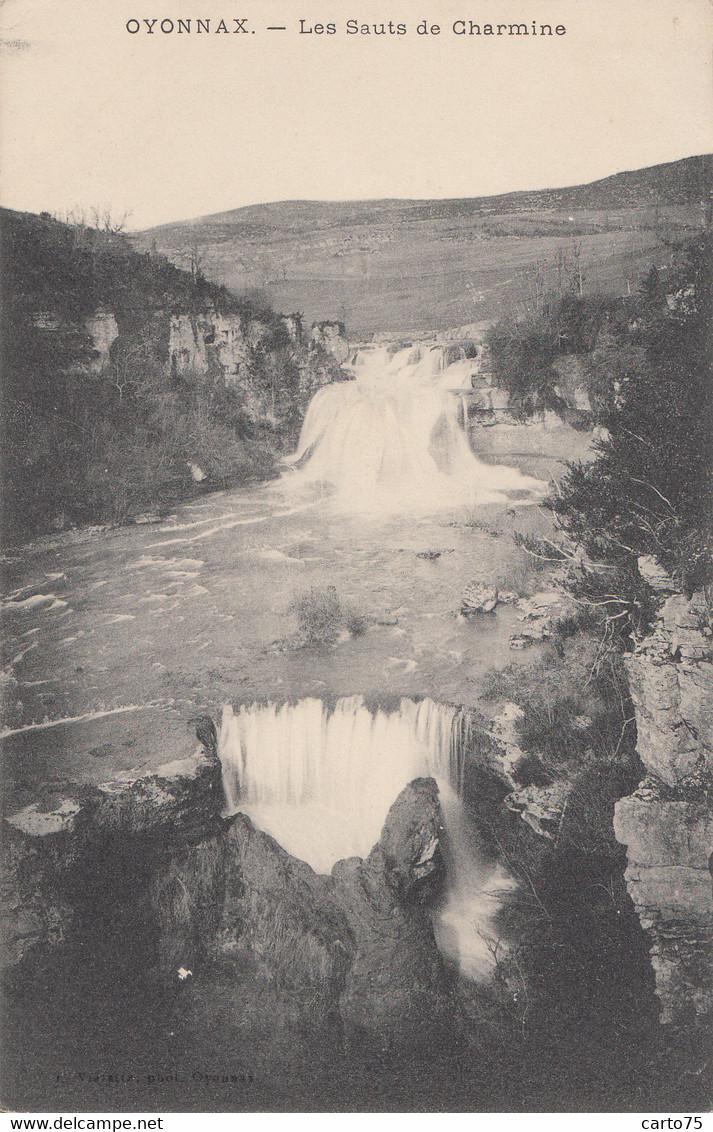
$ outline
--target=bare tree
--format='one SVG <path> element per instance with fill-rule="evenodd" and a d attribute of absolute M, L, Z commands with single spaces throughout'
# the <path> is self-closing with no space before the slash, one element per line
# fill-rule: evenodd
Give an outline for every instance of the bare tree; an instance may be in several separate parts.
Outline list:
<path fill-rule="evenodd" d="M 572 253 L 574 262 L 574 280 L 578 296 L 581 298 L 583 294 L 583 283 L 584 279 L 581 260 L 582 248 L 582 244 L 581 240 L 575 240 L 573 243 Z"/>

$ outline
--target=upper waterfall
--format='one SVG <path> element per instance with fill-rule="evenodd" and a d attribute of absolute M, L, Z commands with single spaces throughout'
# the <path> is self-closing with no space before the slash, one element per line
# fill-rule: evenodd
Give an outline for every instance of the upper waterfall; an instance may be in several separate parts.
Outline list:
<path fill-rule="evenodd" d="M 353 380 L 329 384 L 317 392 L 308 408 L 296 453 L 285 462 L 291 466 L 280 486 L 317 486 L 334 497 L 336 505 L 347 510 L 371 512 L 431 511 L 501 501 L 514 491 L 540 495 L 545 485 L 508 467 L 488 465 L 474 455 L 469 444 L 464 396 L 480 363 L 475 346 L 430 343 L 393 350 L 388 347 L 367 347 L 356 351 L 351 360 Z"/>

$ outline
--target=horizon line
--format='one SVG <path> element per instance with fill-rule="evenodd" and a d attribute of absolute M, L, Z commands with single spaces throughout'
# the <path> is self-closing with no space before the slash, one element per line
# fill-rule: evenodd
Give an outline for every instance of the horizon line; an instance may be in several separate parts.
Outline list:
<path fill-rule="evenodd" d="M 127 233 L 135 234 L 176 225 L 193 224 L 212 219 L 225 213 L 239 212 L 246 209 L 289 204 L 419 204 L 439 202 L 497 199 L 527 193 L 542 193 L 580 187 L 585 188 L 627 173 L 636 173 L 682 162 L 707 159 L 713 160 L 713 151 L 690 154 L 669 160 L 631 168 L 624 168 L 587 181 L 576 181 L 565 184 L 554 184 L 536 187 L 510 189 L 494 193 L 475 193 L 471 195 L 451 195 L 420 197 L 405 196 L 347 197 L 289 197 L 267 200 L 258 200 L 217 210 L 213 212 L 170 220 L 135 228 L 127 226 Z"/>

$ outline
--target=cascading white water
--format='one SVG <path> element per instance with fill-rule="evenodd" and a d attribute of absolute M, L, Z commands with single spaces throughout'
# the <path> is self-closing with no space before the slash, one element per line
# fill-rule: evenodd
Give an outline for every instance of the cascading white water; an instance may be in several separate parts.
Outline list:
<path fill-rule="evenodd" d="M 366 856 L 379 837 L 387 812 L 401 789 L 416 776 L 432 775 L 445 790 L 452 791 L 458 780 L 458 709 L 426 700 L 419 703 L 404 699 L 398 712 L 370 712 L 359 695 L 338 700 L 332 711 L 319 699 L 306 698 L 295 704 L 242 706 L 235 715 L 229 706 L 224 709 L 219 746 L 228 811 L 239 809 L 252 815 L 262 829 L 272 834 L 292 854 L 308 861 L 317 871 L 328 872 L 337 859 L 353 855 Z M 297 813 L 300 819 L 293 827 L 292 819 Z"/>
<path fill-rule="evenodd" d="M 464 834 L 464 817 L 459 795 L 462 755 L 467 739 L 469 720 L 459 709 L 427 699 L 418 703 L 404 698 L 396 712 L 369 711 L 359 695 L 338 700 L 332 710 L 319 699 L 307 698 L 295 704 L 251 704 L 234 712 L 229 706 L 224 709 L 218 743 L 228 813 L 243 812 L 294 856 L 307 861 L 318 872 L 328 873 L 337 860 L 350 856 L 366 857 L 379 837 L 387 812 L 403 787 L 418 776 L 430 776 L 437 780 L 449 843 L 449 895 L 435 929 L 442 948 L 472 977 L 480 977 L 490 968 L 490 956 L 482 937 L 497 906 L 484 893 L 493 870 L 482 862 Z"/>
<path fill-rule="evenodd" d="M 330 384 L 317 391 L 305 416 L 297 452 L 285 462 L 293 469 L 281 480 L 281 487 L 317 486 L 333 495 L 335 505 L 351 510 L 373 513 L 435 510 L 504 500 L 507 492 L 529 492 L 539 496 L 545 485 L 510 468 L 482 463 L 472 452 L 464 425 L 464 392 L 472 387 L 472 377 L 478 371 L 479 358 L 467 357 L 465 348 L 447 344 L 429 344 L 390 351 L 388 347 L 364 348 L 353 354 L 350 368 L 355 380 Z"/>

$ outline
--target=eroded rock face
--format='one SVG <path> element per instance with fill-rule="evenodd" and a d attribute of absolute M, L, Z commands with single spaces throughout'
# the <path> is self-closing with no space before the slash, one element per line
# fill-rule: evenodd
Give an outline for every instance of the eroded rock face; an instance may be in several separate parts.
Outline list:
<path fill-rule="evenodd" d="M 315 874 L 308 864 L 290 856 L 272 837 L 256 829 L 247 816 L 239 814 L 227 820 L 219 834 L 179 853 L 153 877 L 149 895 L 152 915 L 159 927 L 159 961 L 164 979 L 175 981 L 181 968 L 200 976 L 208 964 L 216 965 L 237 980 L 248 963 L 263 979 L 317 998 L 322 1009 L 336 1003 L 354 946 L 345 917 L 332 898 L 330 878 Z"/>
<path fill-rule="evenodd" d="M 518 722 L 525 717 L 521 706 L 507 700 L 502 705 L 498 714 L 492 719 L 488 733 L 494 743 L 493 752 L 489 761 L 492 768 L 509 790 L 502 800 L 505 807 L 515 813 L 539 836 L 549 840 L 555 840 L 566 804 L 571 785 L 568 781 L 560 780 L 547 784 L 522 786 L 517 779 L 517 769 L 528 757 L 519 744 Z"/>
<path fill-rule="evenodd" d="M 89 371 L 93 374 L 103 374 L 109 370 L 111 355 L 111 347 L 119 335 L 119 330 L 114 313 L 109 310 L 98 309 L 84 321 L 84 328 L 90 339 L 92 350 L 92 357 L 88 365 Z"/>
<path fill-rule="evenodd" d="M 566 782 L 556 782 L 547 786 L 539 786 L 531 785 L 514 791 L 505 797 L 504 803 L 507 808 L 516 813 L 540 836 L 550 840 L 556 839 L 570 787 Z"/>
<path fill-rule="evenodd" d="M 660 593 L 672 594 L 676 592 L 676 584 L 668 573 L 659 563 L 655 556 L 651 555 L 638 556 L 637 562 L 638 572 L 647 584 L 654 590 Z"/>
<path fill-rule="evenodd" d="M 518 617 L 520 628 L 517 634 L 510 638 L 510 646 L 514 648 L 523 648 L 534 642 L 548 640 L 553 634 L 559 620 L 567 616 L 572 610 L 571 604 L 559 591 L 538 593 L 531 598 L 522 598 L 517 601 Z"/>
<path fill-rule="evenodd" d="M 345 912 L 355 943 L 355 952 L 340 999 L 340 1013 L 350 1036 L 358 1041 L 367 1034 L 384 1043 L 405 1043 L 411 1047 L 429 1042 L 434 1028 L 444 1024 L 450 1013 L 441 957 L 437 949 L 430 920 L 420 905 L 401 900 L 385 881 L 384 874 L 375 862 L 352 858 L 336 863 L 333 873 L 336 899 Z"/>
<path fill-rule="evenodd" d="M 169 373 L 172 369 L 178 374 L 192 373 L 205 374 L 208 368 L 206 344 L 206 337 L 210 332 L 210 324 L 207 318 L 199 319 L 186 314 L 172 316 L 169 324 L 168 359 Z"/>
<path fill-rule="evenodd" d="M 241 985 L 268 988 L 275 1003 L 292 994 L 296 1009 L 316 1019 L 338 1019 L 340 1033 L 374 1036 L 381 1045 L 424 1038 L 449 1016 L 450 1005 L 427 905 L 439 889 L 443 874 L 440 847 L 442 819 L 436 784 L 432 779 L 417 779 L 401 792 L 388 814 L 382 833 L 367 860 L 355 858 L 337 863 L 331 876 L 317 874 L 304 862 L 293 857 L 241 813 L 223 819 L 220 763 L 212 750 L 213 732 L 205 731 L 205 749 L 142 777 L 122 775 L 101 787 L 79 787 L 75 794 L 25 807 L 6 822 L 6 870 L 3 894 L 7 932 L 4 961 L 9 966 L 82 933 L 85 924 L 118 915 L 147 934 L 146 955 L 155 954 L 155 977 L 168 984 L 184 985 L 188 1013 L 206 1027 L 219 1001 L 231 1002 L 238 1011 Z"/>
<path fill-rule="evenodd" d="M 402 896 L 411 896 L 418 891 L 423 893 L 425 880 L 443 879 L 443 867 L 440 844 L 443 820 L 436 783 L 432 778 L 421 778 L 415 780 L 403 789 L 389 810 L 380 838 L 370 853 L 367 864 L 380 872 L 392 890 Z"/>
<path fill-rule="evenodd" d="M 356 857 L 336 863 L 331 876 L 316 874 L 307 864 L 292 857 L 270 836 L 256 829 L 248 818 L 240 813 L 227 821 L 222 833 L 179 854 L 153 878 L 149 899 L 159 927 L 161 965 L 166 978 L 175 980 L 186 968 L 199 976 L 211 964 L 242 979 L 247 964 L 271 985 L 292 988 L 296 994 L 315 1003 L 320 1016 L 337 1013 L 347 1033 L 370 1034 L 385 1043 L 431 1033 L 434 1022 L 449 1014 L 443 967 L 424 900 L 440 873 L 441 812 L 435 783 L 431 779 L 415 781 L 403 790 L 389 812 L 381 837 L 366 861 Z"/>
<path fill-rule="evenodd" d="M 685 1021 L 692 1011 L 698 1015 L 706 1014 L 713 1006 L 713 950 L 711 936 L 713 925 L 713 888 L 708 860 L 713 844 L 713 819 L 707 799 L 692 793 L 664 791 L 651 780 L 645 780 L 634 794 L 617 802 L 614 826 L 616 837 L 627 846 L 626 882 L 642 926 L 651 939 L 651 957 L 656 979 L 657 994 L 662 1001 L 662 1022 Z"/>
<path fill-rule="evenodd" d="M 710 630 L 706 605 L 702 593 L 689 599 L 677 593 L 664 601 L 655 630 L 627 661 L 638 732 L 637 750 L 648 774 L 634 794 L 620 800 L 615 807 L 615 835 L 627 849 L 626 885 L 651 941 L 651 954 L 664 1022 L 684 1021 L 690 1014 L 701 1015 L 713 1008 L 713 978 L 711 974 L 713 918 L 713 893 L 709 862 L 713 846 L 713 819 L 710 802 L 710 786 L 713 775 L 713 671 Z"/>
<path fill-rule="evenodd" d="M 216 827 L 223 804 L 223 798 L 220 763 L 215 755 L 201 748 L 191 757 L 166 764 L 149 774 L 138 777 L 131 773 L 125 773 L 101 787 L 85 803 L 88 810 L 88 827 L 96 836 L 119 832 L 125 835 L 167 834 L 173 842 L 181 840 L 196 841 L 212 832 Z"/>
<path fill-rule="evenodd" d="M 0 966 L 3 970 L 14 967 L 41 945 L 52 946 L 62 943 L 71 930 L 74 920 L 74 910 L 53 885 L 53 875 L 50 856 L 21 838 L 10 835 L 5 837 L 3 878 L 0 885 L 3 931 L 0 952 Z"/>
<path fill-rule="evenodd" d="M 310 336 L 310 344 L 320 346 L 333 356 L 337 362 L 341 364 L 345 362 L 349 356 L 349 345 L 346 339 L 344 326 L 341 322 L 323 321 L 313 325 Z"/>
<path fill-rule="evenodd" d="M 100 787 L 81 786 L 59 798 L 53 797 L 32 804 L 4 819 L 4 871 L 2 893 L 4 932 L 2 967 L 12 967 L 36 949 L 63 942 L 74 923 L 76 903 L 82 899 L 83 878 L 100 870 L 100 862 L 108 862 L 115 853 L 130 855 L 132 842 L 162 846 L 204 838 L 216 829 L 223 802 L 219 762 L 214 755 L 201 748 L 192 757 L 164 765 L 148 775 L 125 773 Z"/>
<path fill-rule="evenodd" d="M 655 632 L 644 640 L 632 657 L 626 661 L 632 699 L 636 709 L 639 754 L 647 771 L 673 787 L 696 769 L 713 773 L 713 666 L 711 662 L 712 646 L 704 595 L 695 595 L 690 601 L 678 593 L 667 599 L 661 611 Z"/>
<path fill-rule="evenodd" d="M 349 1034 L 360 1039 L 365 1033 L 391 1045 L 395 1040 L 412 1046 L 431 1042 L 434 1031 L 447 1025 L 451 1010 L 441 957 L 436 946 L 431 922 L 419 899 L 425 886 L 427 893 L 442 870 L 439 845 L 442 820 L 437 788 L 433 779 L 418 779 L 405 787 L 388 814 L 381 837 L 365 862 L 356 857 L 338 862 L 332 871 L 335 898 L 345 913 L 356 948 L 340 1001 L 340 1010 Z"/>

